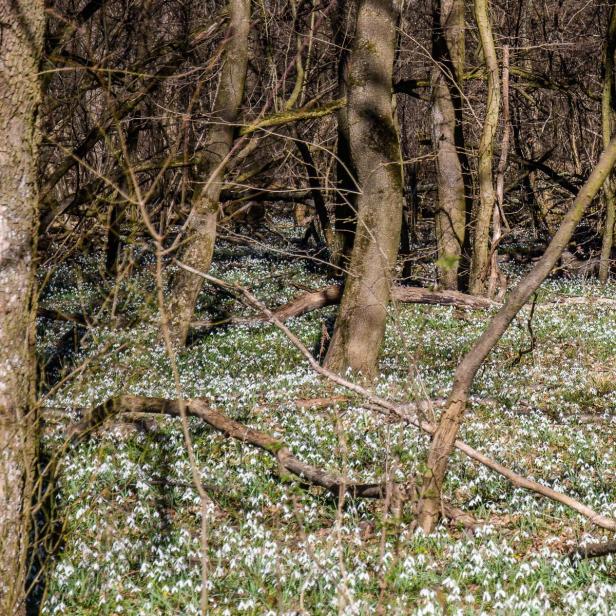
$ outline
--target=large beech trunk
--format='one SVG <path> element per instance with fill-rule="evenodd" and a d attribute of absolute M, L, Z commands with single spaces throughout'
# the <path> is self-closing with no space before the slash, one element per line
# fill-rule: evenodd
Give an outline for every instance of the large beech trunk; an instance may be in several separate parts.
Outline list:
<path fill-rule="evenodd" d="M 470 292 L 479 295 L 487 294 L 490 274 L 490 228 L 496 197 L 493 182 L 492 166 L 493 162 L 493 146 L 498 125 L 500 100 L 499 67 L 489 15 L 488 0 L 474 0 L 474 12 L 480 38 L 483 57 L 487 73 L 487 105 L 478 154 L 478 168 L 479 198 L 474 209 L 473 221 L 474 225 L 471 267 L 469 285 Z"/>
<path fill-rule="evenodd" d="M 203 183 L 195 190 L 192 209 L 186 229 L 187 237 L 179 260 L 198 270 L 207 272 L 210 267 L 214 248 L 220 195 L 222 190 L 227 157 L 233 144 L 234 125 L 237 119 L 244 92 L 248 54 L 248 40 L 250 24 L 250 0 L 229 0 L 230 29 L 223 59 L 223 63 L 212 122 L 204 151 L 204 159 L 200 166 L 198 179 Z M 173 281 L 169 311 L 172 319 L 173 337 L 181 344 L 185 344 L 198 296 L 202 287 L 202 279 L 184 270 L 179 270 Z"/>
<path fill-rule="evenodd" d="M 458 289 L 458 274 L 465 234 L 466 210 L 465 182 L 460 154 L 464 148 L 461 118 L 461 98 L 465 57 L 464 16 L 464 4 L 462 0 L 433 0 L 433 32 L 432 51 L 434 66 L 431 79 L 432 91 L 432 139 L 436 154 L 436 162 L 438 197 L 438 207 L 436 215 L 436 232 L 439 261 L 438 266 L 439 283 L 444 289 Z"/>
<path fill-rule="evenodd" d="M 541 284 L 556 264 L 588 206 L 601 188 L 616 162 L 616 137 L 608 145 L 590 176 L 578 194 L 542 257 L 511 293 L 503 306 L 491 320 L 488 326 L 469 352 L 463 357 L 456 370 L 453 387 L 433 438 L 427 461 L 427 469 L 421 480 L 421 496 L 419 504 L 419 524 L 426 533 L 433 530 L 440 516 L 441 491 L 446 472 L 449 457 L 453 449 L 466 407 L 472 383 L 478 370 L 487 356 L 497 343 L 519 311 Z"/>
<path fill-rule="evenodd" d="M 614 74 L 614 58 L 616 51 L 616 4 L 611 9 L 604 54 L 604 79 L 602 97 L 602 128 L 604 147 L 608 144 L 612 136 L 615 122 L 616 110 L 616 98 L 614 92 L 615 85 Z M 602 283 L 608 282 L 610 268 L 610 258 L 613 245 L 614 230 L 616 222 L 616 190 L 613 178 L 607 178 L 604 187 L 604 196 L 606 212 L 599 266 L 599 278 Z"/>
<path fill-rule="evenodd" d="M 25 587 L 28 570 L 28 537 L 30 526 L 31 491 L 36 449 L 35 421 L 33 416 L 34 380 L 34 343 L 33 259 L 38 196 L 37 183 L 37 162 L 39 139 L 37 116 L 41 96 L 38 75 L 44 32 L 44 5 L 42 0 L 0 0 L 0 328 L 0 614 L 12 615 L 25 613 Z"/>
<path fill-rule="evenodd" d="M 369 378 L 374 374 L 380 346 L 383 339 L 391 286 L 392 272 L 399 244 L 402 209 L 402 179 L 399 141 L 392 110 L 392 78 L 398 14 L 393 0 L 363 0 L 359 3 L 355 36 L 351 60 L 348 99 L 349 136 L 353 163 L 360 189 L 357 200 L 358 220 L 345 288 L 332 339 L 325 362 L 331 370 L 342 373 L 350 369 Z"/>

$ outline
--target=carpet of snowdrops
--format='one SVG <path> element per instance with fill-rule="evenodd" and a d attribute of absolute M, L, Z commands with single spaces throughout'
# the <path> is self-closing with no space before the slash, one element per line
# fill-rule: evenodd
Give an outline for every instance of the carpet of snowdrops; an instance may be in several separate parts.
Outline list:
<path fill-rule="evenodd" d="M 188 420 L 202 481 L 216 505 L 208 535 L 210 614 L 585 614 L 616 614 L 616 557 L 571 562 L 566 553 L 577 543 L 608 537 L 569 509 L 511 486 L 506 480 L 456 453 L 445 489 L 452 503 L 483 522 L 473 530 L 445 524 L 429 537 L 412 531 L 412 518 L 406 510 L 396 519 L 379 502 L 347 499 L 342 508 L 330 494 L 282 479 L 271 455 L 221 435 L 195 419 Z M 175 418 L 154 417 L 142 422 L 114 421 L 62 456 L 55 504 L 61 530 L 60 546 L 50 561 L 42 613 L 49 615 L 150 615 L 198 614 L 201 583 L 200 501 L 193 484 L 181 427 Z M 604 515 L 616 515 L 616 308 L 606 303 L 558 304 L 549 301 L 560 296 L 602 296 L 616 299 L 616 286 L 559 278 L 545 283 L 532 319 L 533 347 L 525 309 L 478 375 L 462 435 L 469 444 L 524 475 L 578 498 Z M 296 350 L 273 325 L 220 326 L 198 340 L 177 358 L 183 397 L 204 397 L 231 417 L 282 439 L 302 461 L 364 481 L 408 478 L 422 465 L 427 437 L 364 407 L 362 400 L 317 378 Z M 44 448 L 50 454 L 63 442 L 67 425 L 79 417 L 77 410 L 121 393 L 175 398 L 177 394 L 165 348 L 159 343 L 150 267 L 143 265 L 123 287 L 117 310 L 145 317 L 142 323 L 129 329 L 94 326 L 71 364 L 89 363 L 46 400 Z M 377 393 L 400 401 L 446 397 L 457 360 L 484 328 L 487 312 L 402 304 L 393 308 L 381 361 Z M 271 306 L 279 305 L 308 288 L 318 288 L 329 281 L 304 263 L 239 248 L 220 247 L 212 274 L 246 285 Z M 55 270 L 40 304 L 77 313 L 101 289 L 89 260 Z M 315 353 L 320 353 L 325 321 L 336 313 L 332 307 L 291 320 L 290 326 Z M 199 311 L 212 317 L 245 311 L 233 298 L 205 289 Z M 40 319 L 40 354 L 49 353 L 70 324 Z M 333 403 L 311 407 L 296 401 L 334 397 Z"/>

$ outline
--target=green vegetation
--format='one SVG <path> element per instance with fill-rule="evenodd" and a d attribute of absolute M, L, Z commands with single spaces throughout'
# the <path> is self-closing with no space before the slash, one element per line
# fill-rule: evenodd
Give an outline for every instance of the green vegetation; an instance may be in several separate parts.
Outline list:
<path fill-rule="evenodd" d="M 211 613 L 216 614 L 374 613 L 379 604 L 386 614 L 573 614 L 609 614 L 616 604 L 615 557 L 571 563 L 565 553 L 581 540 L 601 539 L 601 532 L 569 510 L 520 489 L 456 453 L 445 489 L 453 504 L 479 519 L 477 527 L 443 526 L 430 538 L 412 532 L 412 514 L 405 510 L 398 520 L 378 502 L 348 499 L 340 512 L 332 495 L 282 479 L 271 455 L 218 434 L 191 418 L 190 427 L 202 480 L 217 507 L 208 537 Z M 44 606 L 44 614 L 97 615 L 197 614 L 200 583 L 200 509 L 178 420 L 150 415 L 135 422 L 122 417 L 107 423 L 93 438 L 68 452 L 62 462 L 56 501 L 64 542 L 53 560 Z M 613 306 L 598 303 L 564 304 L 548 302 L 564 296 L 599 295 L 616 298 L 616 285 L 600 288 L 592 282 L 553 280 L 545 285 L 533 318 L 534 350 L 529 352 L 528 310 L 524 310 L 479 374 L 462 436 L 468 443 L 517 471 L 582 500 L 602 514 L 616 516 L 616 362 L 616 331 Z M 364 481 L 383 479 L 387 473 L 401 482 L 414 475 L 425 453 L 427 437 L 362 406 L 362 400 L 319 379 L 281 333 L 271 325 L 218 327 L 188 348 L 178 360 L 184 397 L 204 397 L 231 417 L 280 438 L 302 461 Z M 441 307 L 402 305 L 392 307 L 376 391 L 403 402 L 424 394 L 436 400 L 447 394 L 456 362 L 484 327 L 485 313 Z M 156 341 L 156 322 L 131 329 L 93 328 L 76 363 L 109 349 L 44 404 L 58 409 L 48 415 L 44 440 L 46 450 L 63 441 L 67 424 L 76 418 L 75 408 L 97 404 L 118 393 L 176 397 L 166 353 Z M 243 254 L 220 248 L 212 274 L 250 286 L 270 307 L 284 302 L 304 288 L 322 286 L 328 281 L 296 262 L 274 264 L 263 254 Z M 56 272 L 42 304 L 76 312 L 99 289 L 76 276 L 88 276 L 88 262 Z M 332 314 L 328 308 L 291 321 L 292 330 L 318 352 L 324 317 Z M 146 266 L 121 294 L 126 306 L 142 315 L 153 284 Z M 216 298 L 206 289 L 201 306 L 204 316 L 243 310 L 232 298 Z M 69 327 L 41 320 L 41 339 L 50 343 Z M 296 401 L 337 397 L 331 405 L 310 406 Z"/>

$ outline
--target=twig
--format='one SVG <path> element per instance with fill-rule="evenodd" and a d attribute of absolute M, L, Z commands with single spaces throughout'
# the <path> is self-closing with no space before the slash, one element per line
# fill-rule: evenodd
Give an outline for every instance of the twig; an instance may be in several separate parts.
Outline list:
<path fill-rule="evenodd" d="M 530 313 L 527 320 L 527 327 L 530 337 L 530 344 L 527 348 L 519 350 L 517 356 L 511 363 L 512 367 L 518 364 L 521 360 L 524 355 L 531 353 L 533 353 L 536 345 L 536 337 L 533 330 L 532 326 L 532 322 L 534 315 L 535 310 L 537 303 L 537 293 L 535 293 L 533 297 L 533 301 L 531 307 Z"/>

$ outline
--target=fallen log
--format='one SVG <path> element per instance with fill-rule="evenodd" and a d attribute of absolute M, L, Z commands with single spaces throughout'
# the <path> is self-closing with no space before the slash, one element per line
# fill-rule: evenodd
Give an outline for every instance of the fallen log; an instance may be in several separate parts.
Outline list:
<path fill-rule="evenodd" d="M 292 300 L 275 311 L 276 316 L 281 320 L 285 321 L 291 318 L 301 316 L 309 312 L 331 305 L 338 304 L 342 296 L 342 286 L 334 284 L 321 289 L 302 294 Z M 258 319 L 262 320 L 266 320 L 265 316 L 259 315 Z"/>
<path fill-rule="evenodd" d="M 281 470 L 283 479 L 290 479 L 306 484 L 323 488 L 339 498 L 342 493 L 356 498 L 385 499 L 388 489 L 397 503 L 413 498 L 407 487 L 395 482 L 364 483 L 352 481 L 340 474 L 326 471 L 314 466 L 303 462 L 293 455 L 284 442 L 266 433 L 249 427 L 230 418 L 220 411 L 213 409 L 205 399 L 177 400 L 128 395 L 124 395 L 108 400 L 99 406 L 86 410 L 84 419 L 70 426 L 66 432 L 70 444 L 78 444 L 108 419 L 121 414 L 161 414 L 181 418 L 184 411 L 186 416 L 197 417 L 227 437 L 247 443 L 266 452 L 276 459 Z M 454 523 L 467 527 L 477 526 L 478 522 L 472 515 L 452 506 L 448 503 L 444 503 L 444 515 Z"/>
<path fill-rule="evenodd" d="M 442 290 L 444 291 L 433 291 L 425 288 L 419 287 L 394 286 L 392 289 L 392 300 L 404 303 L 411 303 L 452 306 L 465 307 L 476 309 L 486 309 L 500 305 L 499 303 L 484 297 L 475 296 L 456 291 Z"/>
<path fill-rule="evenodd" d="M 324 471 L 301 461 L 292 454 L 284 442 L 268 434 L 249 427 L 228 417 L 221 412 L 213 409 L 205 399 L 192 399 L 184 401 L 173 399 L 151 398 L 139 396 L 126 395 L 111 399 L 89 411 L 83 420 L 69 427 L 67 434 L 70 441 L 74 443 L 79 441 L 102 424 L 108 418 L 123 413 L 162 414 L 181 418 L 181 405 L 184 404 L 186 415 L 198 418 L 226 436 L 242 441 L 259 448 L 271 454 L 286 471 L 313 485 L 325 488 L 336 495 L 343 486 L 345 491 L 354 496 L 368 498 L 382 498 L 385 493 L 385 485 L 378 483 L 357 483 L 345 479 L 340 475 Z"/>
<path fill-rule="evenodd" d="M 420 287 L 393 286 L 392 291 L 392 301 L 406 303 L 465 307 L 475 309 L 487 309 L 499 305 L 498 303 L 483 297 L 474 296 L 455 291 L 435 291 Z M 285 321 L 291 318 L 302 316 L 308 313 L 340 302 L 342 295 L 342 286 L 338 284 L 333 284 L 323 288 L 302 294 L 275 310 L 274 315 L 281 321 Z M 206 320 L 196 320 L 191 323 L 191 327 L 195 329 L 209 328 L 222 324 L 254 324 L 266 321 L 269 319 L 261 314 L 249 317 L 233 317 L 217 322 Z"/>
<path fill-rule="evenodd" d="M 609 541 L 605 542 L 590 543 L 577 547 L 569 553 L 569 558 L 572 560 L 601 557 L 616 553 L 616 541 Z"/>

